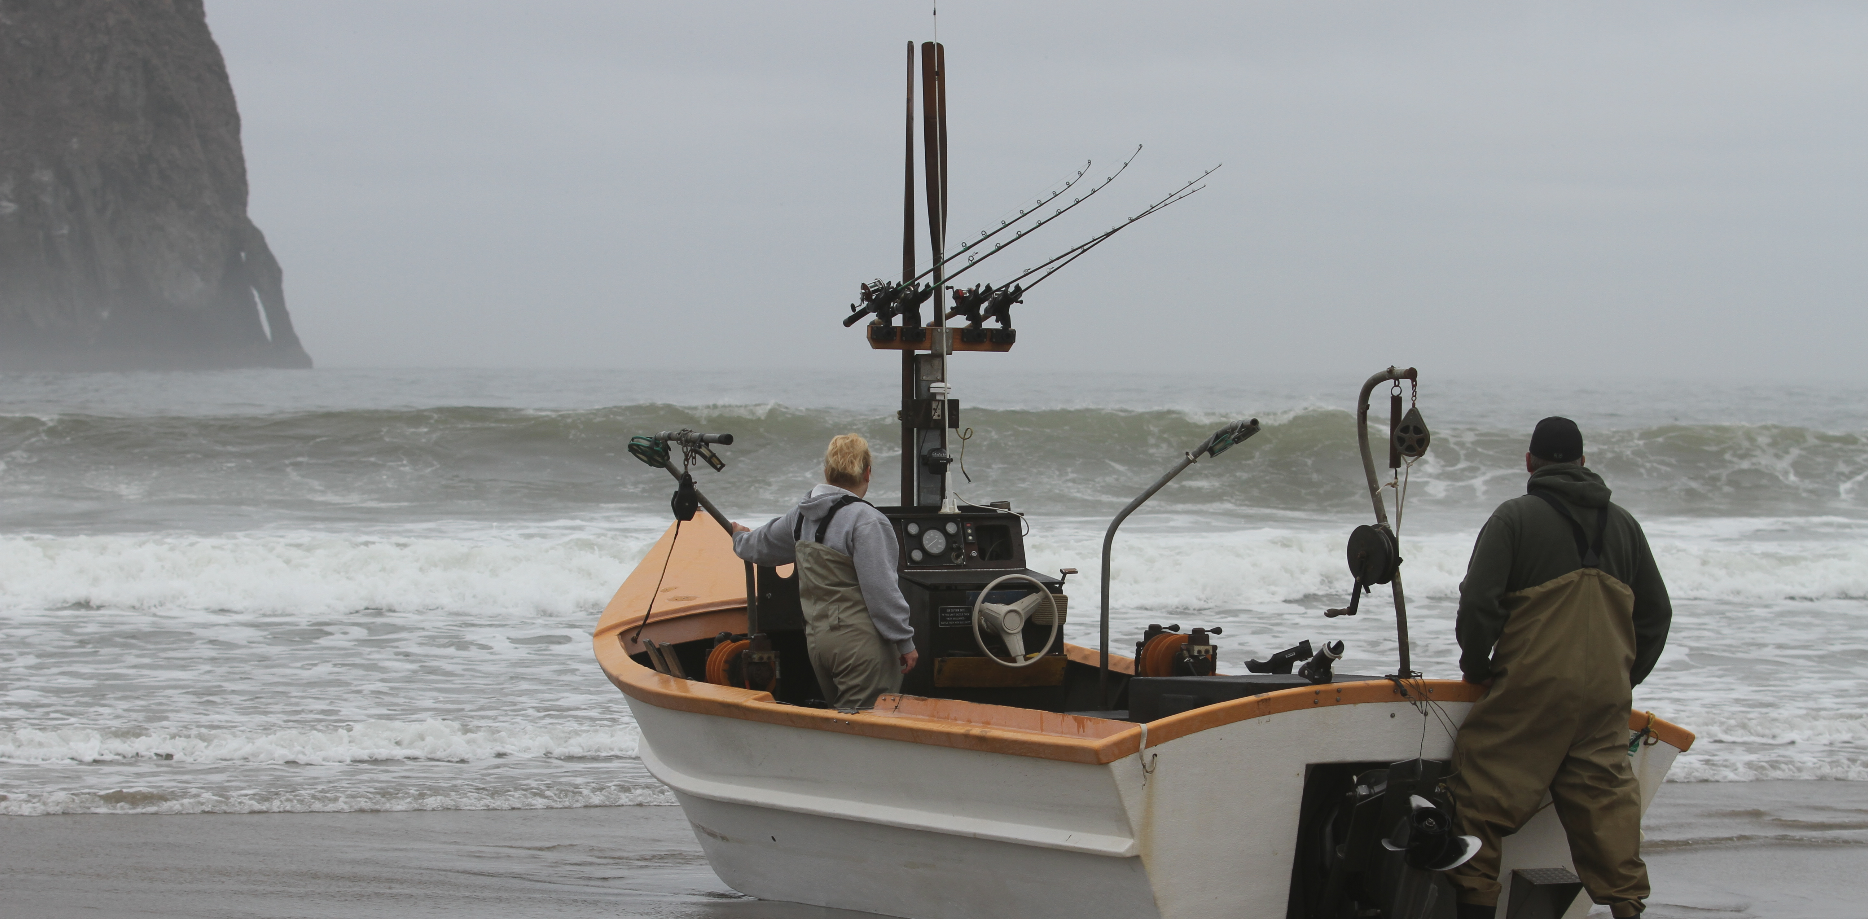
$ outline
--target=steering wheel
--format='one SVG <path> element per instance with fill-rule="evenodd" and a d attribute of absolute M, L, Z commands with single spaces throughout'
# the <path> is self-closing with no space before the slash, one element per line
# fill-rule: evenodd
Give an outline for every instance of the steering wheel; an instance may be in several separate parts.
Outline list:
<path fill-rule="evenodd" d="M 1031 576 L 1019 573 L 999 576 L 980 592 L 972 610 L 971 623 L 976 644 L 982 653 L 996 664 L 1012 668 L 1025 667 L 1042 660 L 1057 640 L 1061 627 L 1057 601 L 1044 584 Z M 1026 656 L 1021 632 L 1041 598 L 1048 603 L 1051 619 L 1051 628 L 1043 648 L 1034 656 Z M 1037 588 L 1037 592 L 1011 604 L 987 603 L 986 598 L 999 584 L 1015 579 L 1026 581 Z M 989 622 L 1015 660 L 1009 661 L 998 657 L 985 645 L 980 628 L 982 618 Z"/>

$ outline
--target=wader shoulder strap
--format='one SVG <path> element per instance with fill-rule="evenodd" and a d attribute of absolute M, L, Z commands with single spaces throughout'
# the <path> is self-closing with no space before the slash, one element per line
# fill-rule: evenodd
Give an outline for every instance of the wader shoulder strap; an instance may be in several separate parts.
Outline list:
<path fill-rule="evenodd" d="M 1599 568 L 1601 561 L 1600 555 L 1610 509 L 1607 504 L 1599 510 L 1597 527 L 1593 546 L 1587 539 L 1583 528 L 1565 503 L 1555 495 L 1546 490 L 1533 488 L 1527 492 L 1544 500 L 1570 524 L 1579 555 L 1585 568 Z"/>
<path fill-rule="evenodd" d="M 817 526 L 815 537 L 815 541 L 821 544 L 825 537 L 831 522 L 838 512 L 845 507 L 855 503 L 868 503 L 863 499 L 850 494 L 840 498 L 833 504 Z M 802 541 L 804 520 L 801 512 L 794 527 L 794 541 Z"/>

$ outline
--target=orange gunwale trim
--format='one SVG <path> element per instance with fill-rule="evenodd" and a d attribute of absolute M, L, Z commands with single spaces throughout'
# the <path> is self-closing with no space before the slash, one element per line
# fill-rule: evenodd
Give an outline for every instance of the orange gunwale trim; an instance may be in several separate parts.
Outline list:
<path fill-rule="evenodd" d="M 594 640 L 596 655 L 610 681 L 634 700 L 666 709 L 779 725 L 976 751 L 1098 765 L 1118 761 L 1141 750 L 1142 728 L 1137 724 L 1106 736 L 1106 722 L 1084 717 L 1079 724 L 1012 726 L 1005 718 L 975 715 L 964 722 L 938 716 L 943 707 L 957 716 L 973 704 L 941 699 L 947 706 L 914 706 L 929 711 L 927 716 L 910 717 L 804 708 L 775 702 L 770 694 L 664 676 L 633 661 L 614 637 L 599 635 Z M 1368 681 L 1289 689 L 1212 705 L 1147 724 L 1149 746 L 1158 746 L 1186 736 L 1246 720 L 1314 707 L 1408 701 L 1389 681 Z M 1437 702 L 1473 702 L 1483 695 L 1483 688 L 1462 681 L 1410 680 L 1409 689 Z M 1657 718 L 1652 729 L 1655 736 L 1683 751 L 1692 745 L 1693 734 Z"/>
<path fill-rule="evenodd" d="M 610 681 L 632 699 L 665 709 L 885 739 L 1086 764 L 1107 764 L 1136 753 L 1141 747 L 1143 728 L 1136 724 L 1104 737 L 1106 723 L 1071 728 L 1069 719 L 1054 723 L 1041 719 L 1032 728 L 1014 725 L 1009 715 L 976 712 L 962 716 L 961 709 L 972 704 L 950 700 L 921 717 L 842 713 L 776 703 L 769 693 L 672 678 L 636 663 L 624 649 L 660 578 L 661 589 L 647 633 L 661 642 L 711 637 L 736 612 L 742 629 L 745 592 L 743 569 L 731 553 L 731 541 L 720 528 L 698 517 L 674 544 L 672 526 L 650 550 L 607 605 L 592 638 L 596 657 Z M 1284 690 L 1208 706 L 1149 723 L 1147 738 L 1150 747 L 1239 721 L 1312 707 L 1406 701 L 1389 681 L 1368 681 Z M 1483 688 L 1460 681 L 1424 680 L 1407 683 L 1437 702 L 1473 702 L 1483 694 Z M 1683 751 L 1693 744 L 1694 734 L 1657 718 L 1651 728 L 1653 735 Z M 1091 667 L 1098 666 L 1098 651 L 1065 643 L 1069 660 Z M 1131 658 L 1110 654 L 1111 671 L 1133 673 Z M 1631 715 L 1631 731 L 1647 723 L 1645 711 Z M 933 716 L 935 710 L 949 712 L 951 717 Z"/>

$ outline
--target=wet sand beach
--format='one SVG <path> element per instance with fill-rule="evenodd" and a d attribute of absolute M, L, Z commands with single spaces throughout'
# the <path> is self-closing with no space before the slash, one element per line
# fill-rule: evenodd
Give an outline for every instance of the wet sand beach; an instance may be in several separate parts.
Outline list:
<path fill-rule="evenodd" d="M 57 919 L 61 917 L 452 917 L 661 917 L 671 919 L 798 919 L 865 915 L 753 900 L 733 892 L 711 872 L 677 806 L 641 806 L 542 810 L 238 815 L 0 817 L 0 919 Z M 1650 919 L 1859 917 L 1868 889 L 1868 782 L 1782 781 L 1739 783 L 1674 783 L 1664 788 L 1648 817 L 1646 852 L 1655 882 Z"/>

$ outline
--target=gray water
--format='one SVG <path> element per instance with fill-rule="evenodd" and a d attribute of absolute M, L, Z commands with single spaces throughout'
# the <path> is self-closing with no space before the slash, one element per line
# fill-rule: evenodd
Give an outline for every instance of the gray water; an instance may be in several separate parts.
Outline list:
<path fill-rule="evenodd" d="M 0 376 L 0 813 L 317 811 L 551 807 L 668 801 L 634 757 L 635 727 L 589 653 L 596 614 L 667 523 L 668 477 L 627 456 L 628 436 L 682 426 L 735 433 L 725 473 L 700 472 L 701 486 L 732 516 L 755 523 L 780 512 L 810 485 L 828 436 L 860 430 L 878 447 L 880 499 L 895 479 L 894 365 L 877 357 L 873 374 L 508 371 L 350 371 Z M 1844 390 L 1811 386 L 1628 382 L 1569 387 L 1538 381 L 1435 379 L 1430 371 L 1418 394 L 1435 446 L 1408 474 L 1403 527 L 1415 661 L 1432 676 L 1456 675 L 1450 619 L 1473 534 L 1493 505 L 1522 491 L 1522 444 L 1537 417 L 1568 413 L 1588 434 L 1590 462 L 1645 524 L 1677 604 L 1669 651 L 1636 702 L 1701 735 L 1673 773 L 1683 779 L 1868 778 L 1868 718 L 1850 700 L 1868 687 L 1868 422 Z M 1226 667 L 1310 637 L 1347 640 L 1351 670 L 1392 666 L 1396 653 L 1391 615 L 1324 621 L 1319 611 L 1347 598 L 1341 540 L 1368 516 L 1349 408 L 1359 381 L 1210 374 L 1069 376 L 1001 373 L 957 359 L 969 501 L 1008 500 L 1030 516 L 1033 567 L 1082 569 L 1072 591 L 1092 601 L 1101 533 L 1110 515 L 1215 426 L 1257 416 L 1265 431 L 1236 450 L 1192 468 L 1123 528 L 1111 576 L 1118 651 L 1149 621 L 1225 626 Z M 1067 637 L 1092 645 L 1095 623 L 1078 619 Z"/>

